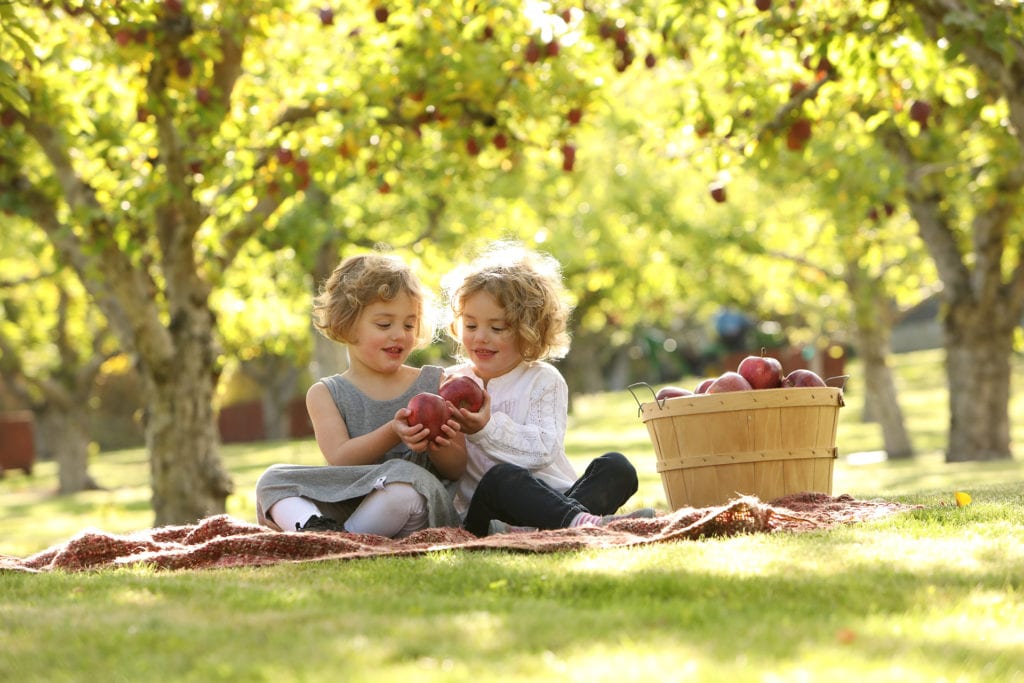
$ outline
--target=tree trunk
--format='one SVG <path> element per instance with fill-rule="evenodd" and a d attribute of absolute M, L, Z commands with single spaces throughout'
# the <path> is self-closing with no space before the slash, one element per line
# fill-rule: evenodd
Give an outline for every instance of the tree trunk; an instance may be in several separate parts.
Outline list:
<path fill-rule="evenodd" d="M 58 464 L 58 494 L 67 495 L 88 490 L 96 490 L 100 488 L 88 471 L 89 446 L 90 442 L 87 411 L 81 409 L 63 410 L 51 402 L 35 413 L 40 433 L 45 434 L 46 444 L 49 453 Z"/>
<path fill-rule="evenodd" d="M 324 377 L 343 372 L 348 368 L 348 359 L 347 350 L 345 346 L 323 336 L 316 328 L 311 325 L 314 342 L 313 353 L 310 366 L 310 374 L 314 381 Z M 324 241 L 319 248 L 310 274 L 314 285 L 314 297 L 319 289 L 328 278 L 338 264 L 339 254 L 339 244 L 338 239 Z"/>
<path fill-rule="evenodd" d="M 227 495 L 233 491 L 233 485 L 219 457 L 219 442 L 213 398 L 218 378 L 217 351 L 212 313 L 197 288 L 193 297 L 182 296 L 168 327 L 172 337 L 173 355 L 162 357 L 153 352 L 140 357 L 140 373 L 147 384 L 148 412 L 145 433 L 151 463 L 152 501 L 156 526 L 192 523 L 207 516 L 225 513 Z M 147 357 L 157 361 L 154 365 L 145 361 Z"/>
<path fill-rule="evenodd" d="M 243 373 L 256 381 L 261 388 L 261 398 L 264 432 L 265 439 L 282 440 L 289 437 L 290 418 L 289 407 L 298 390 L 299 371 L 292 358 L 268 354 L 264 354 L 242 364 Z"/>
<path fill-rule="evenodd" d="M 944 321 L 947 378 L 949 389 L 950 423 L 947 462 L 1012 459 L 1010 447 L 1009 405 L 1012 352 L 1014 329 L 1019 322 L 1003 308 L 979 306 L 975 300 L 951 303 Z"/>
<path fill-rule="evenodd" d="M 327 338 L 314 328 L 313 332 L 314 338 L 314 348 L 310 370 L 311 376 L 314 381 L 324 377 L 343 372 L 348 368 L 348 362 L 347 347 Z"/>
<path fill-rule="evenodd" d="M 146 427 L 146 441 L 151 463 L 152 501 L 156 526 L 191 523 L 210 515 L 226 512 L 226 497 L 232 490 L 231 482 L 219 459 L 215 417 L 212 400 L 214 384 L 208 376 L 185 371 L 174 380 L 153 385 L 149 392 L 148 419 Z"/>
<path fill-rule="evenodd" d="M 846 262 L 844 280 L 854 305 L 854 336 L 857 352 L 862 361 L 864 372 L 864 397 L 865 413 L 869 412 L 873 420 L 878 422 L 882 432 L 884 448 L 889 459 L 909 459 L 914 453 L 906 426 L 891 368 L 888 361 L 891 354 L 890 343 L 894 307 L 889 296 L 883 279 L 861 266 L 858 258 L 850 258 Z"/>
<path fill-rule="evenodd" d="M 874 420 L 878 422 L 882 432 L 884 446 L 888 459 L 904 459 L 911 458 L 914 452 L 906 427 L 904 415 L 900 406 L 891 368 L 888 363 L 889 352 L 887 335 L 877 328 L 856 329 L 857 352 L 862 361 L 865 383 L 865 393 L 864 402 Z"/>

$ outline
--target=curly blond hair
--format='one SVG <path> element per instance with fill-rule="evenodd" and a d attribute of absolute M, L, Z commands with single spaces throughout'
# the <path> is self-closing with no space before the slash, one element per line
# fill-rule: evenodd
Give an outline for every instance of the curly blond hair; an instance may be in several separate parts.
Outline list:
<path fill-rule="evenodd" d="M 560 263 L 549 255 L 528 249 L 515 243 L 500 242 L 493 245 L 467 267 L 454 271 L 445 284 L 449 303 L 454 317 L 447 327 L 448 333 L 459 346 L 458 355 L 464 358 L 466 350 L 461 347 L 460 325 L 466 300 L 472 295 L 481 291 L 491 294 L 505 310 L 505 322 L 514 331 L 518 350 L 526 361 L 557 359 L 565 356 L 570 346 L 568 323 L 572 308 L 567 299 Z"/>
<path fill-rule="evenodd" d="M 429 344 L 434 336 L 434 328 L 428 317 L 429 308 L 429 294 L 409 266 L 398 257 L 384 254 L 373 253 L 348 257 L 339 264 L 324 283 L 313 302 L 313 325 L 326 337 L 340 343 L 350 343 L 352 330 L 364 309 L 376 301 L 391 301 L 404 291 L 417 303 L 417 321 L 414 335 L 416 349 Z"/>

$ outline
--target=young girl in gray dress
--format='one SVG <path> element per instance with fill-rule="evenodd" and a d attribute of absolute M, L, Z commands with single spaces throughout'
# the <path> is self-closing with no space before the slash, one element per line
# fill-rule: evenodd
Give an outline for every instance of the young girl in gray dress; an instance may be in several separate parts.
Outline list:
<path fill-rule="evenodd" d="M 274 465 L 264 472 L 257 484 L 257 511 L 259 522 L 285 531 L 335 530 L 400 538 L 427 526 L 458 526 L 459 522 L 446 482 L 457 480 L 465 469 L 466 455 L 462 441 L 455 439 L 459 424 L 452 419 L 442 428 L 443 435 L 428 443 L 426 426 L 409 426 L 407 404 L 419 392 L 437 392 L 443 371 L 439 366 L 412 367 L 404 363 L 413 350 L 429 342 L 434 330 L 425 318 L 425 292 L 410 268 L 398 259 L 379 253 L 348 258 L 335 269 L 314 301 L 314 324 L 328 338 L 347 345 L 350 366 L 345 372 L 318 380 L 307 391 L 306 403 L 318 446 L 329 466 Z"/>

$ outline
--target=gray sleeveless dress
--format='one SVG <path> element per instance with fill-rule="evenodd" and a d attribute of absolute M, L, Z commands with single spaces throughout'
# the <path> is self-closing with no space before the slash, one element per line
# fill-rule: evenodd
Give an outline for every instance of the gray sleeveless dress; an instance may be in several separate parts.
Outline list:
<path fill-rule="evenodd" d="M 261 476 L 256 485 L 257 516 L 260 523 L 276 529 L 280 528 L 265 514 L 276 502 L 289 497 L 302 497 L 312 500 L 324 515 L 341 523 L 349 517 L 367 494 L 390 483 L 408 483 L 427 499 L 429 527 L 460 526 L 460 519 L 453 506 L 454 485 L 440 480 L 426 453 L 416 453 L 400 443 L 387 452 L 379 464 L 350 466 L 320 466 L 276 464 L 268 468 Z M 421 392 L 437 392 L 443 369 L 437 366 L 424 366 L 418 378 L 404 394 L 391 400 L 379 401 L 371 399 L 338 374 L 320 380 L 329 390 L 352 438 L 372 431 L 392 419 L 399 408 L 405 407 L 414 395 Z"/>

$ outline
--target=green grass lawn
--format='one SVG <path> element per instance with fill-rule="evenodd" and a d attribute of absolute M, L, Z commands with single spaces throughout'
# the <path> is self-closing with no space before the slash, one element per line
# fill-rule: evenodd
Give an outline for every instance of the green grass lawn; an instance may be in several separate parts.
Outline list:
<path fill-rule="evenodd" d="M 0 680 L 21 681 L 719 681 L 1024 681 L 1024 452 L 1007 462 L 944 464 L 941 455 L 947 417 L 938 354 L 921 353 L 897 359 L 903 405 L 920 455 L 912 461 L 853 463 L 849 455 L 881 449 L 877 426 L 859 423 L 862 396 L 852 381 L 841 413 L 833 492 L 918 503 L 923 508 L 878 521 L 806 534 L 752 535 L 645 547 L 542 555 L 444 552 L 424 557 L 376 559 L 192 572 L 158 572 L 139 567 L 77 574 L 0 574 Z M 150 526 L 145 453 L 133 450 L 100 454 L 92 471 L 107 490 L 54 498 L 56 474 L 51 463 L 42 463 L 32 478 L 10 473 L 0 484 L 0 553 L 27 556 L 90 526 L 120 533 Z M 627 506 L 667 508 L 654 454 L 632 396 L 626 391 L 576 398 L 568 442 L 578 465 L 609 449 L 630 455 L 641 474 L 641 490 Z M 222 455 L 237 484 L 228 504 L 231 515 L 254 522 L 252 488 L 261 471 L 272 462 L 320 462 L 313 441 L 226 446 Z M 1015 443 L 1023 437 L 1024 406 L 1018 397 L 1012 405 Z M 961 509 L 953 503 L 953 490 L 969 491 L 974 503 Z"/>

